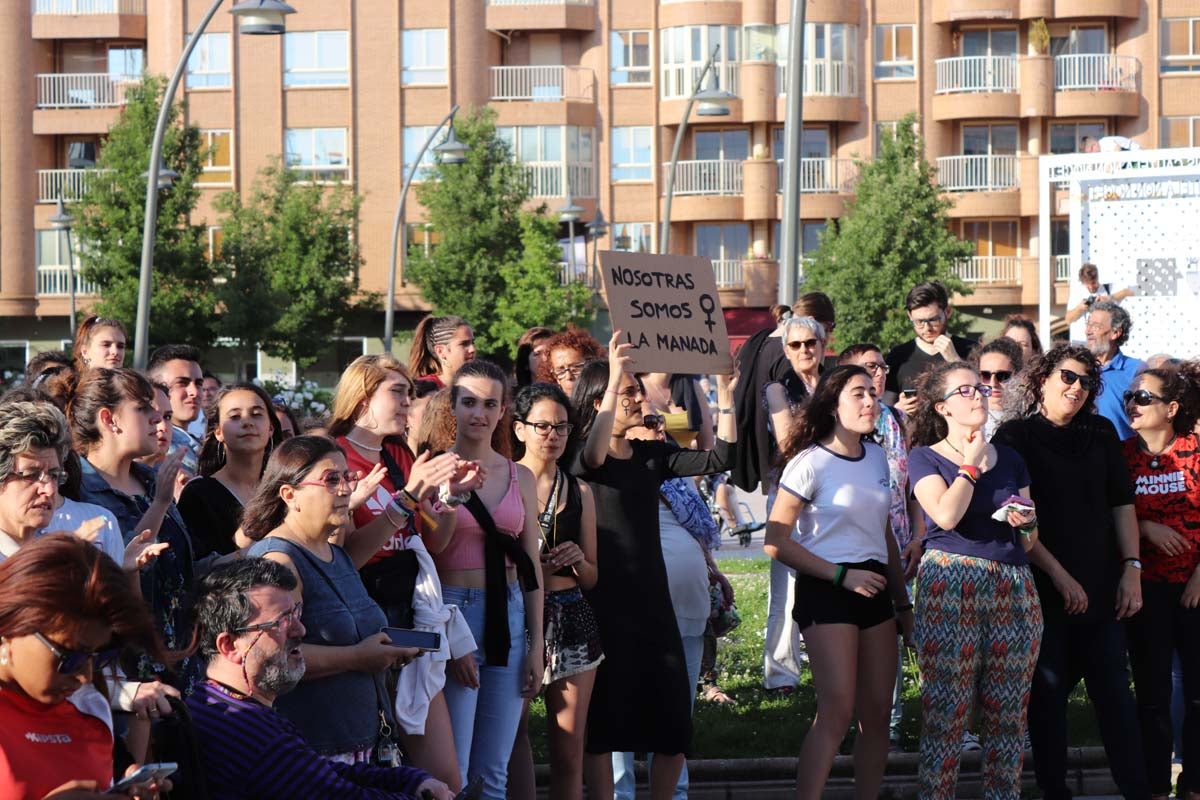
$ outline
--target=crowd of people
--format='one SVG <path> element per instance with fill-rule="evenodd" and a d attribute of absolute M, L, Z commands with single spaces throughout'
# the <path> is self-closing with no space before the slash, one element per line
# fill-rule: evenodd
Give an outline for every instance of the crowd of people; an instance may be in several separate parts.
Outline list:
<path fill-rule="evenodd" d="M 1067 702 L 1077 683 L 1085 681 L 1115 781 L 1126 798 L 1161 798 L 1171 793 L 1171 758 L 1182 755 L 1181 797 L 1200 799 L 1200 792 L 1200 456 L 1200 363 L 1158 356 L 1148 365 L 1121 352 L 1133 323 L 1116 297 L 1086 303 L 1085 342 L 1042 347 L 1031 321 L 1015 316 L 983 344 L 948 334 L 953 307 L 940 283 L 916 285 L 904 300 L 914 338 L 886 351 L 875 343 L 833 343 L 837 309 L 823 293 L 807 293 L 740 348 L 734 374 L 708 377 L 632 372 L 630 347 L 615 330 L 606 347 L 583 329 L 530 328 L 520 339 L 513 371 L 477 357 L 470 321 L 429 316 L 416 328 L 409 364 L 384 354 L 359 356 L 341 374 L 328 418 L 301 420 L 252 382 L 221 383 L 191 346 L 158 347 L 144 374 L 124 367 L 126 329 L 117 319 L 86 318 L 71 353 L 41 353 L 28 364 L 24 383 L 0 399 L 0 797 L 87 800 L 114 790 L 134 797 L 285 798 L 533 798 L 536 791 L 529 728 L 530 699 L 544 696 L 553 800 L 635 797 L 634 756 L 648 754 L 651 798 L 686 798 L 695 695 L 728 701 L 715 682 L 716 639 L 733 623 L 733 591 L 713 557 L 724 528 L 745 530 L 732 487 L 767 494 L 766 553 L 772 559 L 763 665 L 764 690 L 785 697 L 810 673 L 818 710 L 799 750 L 796 797 L 819 798 L 849 727 L 854 726 L 855 796 L 876 798 L 903 719 L 904 650 L 914 647 L 921 680 L 920 797 L 954 798 L 963 747 L 981 748 L 984 797 L 1018 798 L 1027 749 L 1043 796 L 1067 799 Z M 1172 723 L 1173 672 L 1182 676 L 1182 736 Z"/>

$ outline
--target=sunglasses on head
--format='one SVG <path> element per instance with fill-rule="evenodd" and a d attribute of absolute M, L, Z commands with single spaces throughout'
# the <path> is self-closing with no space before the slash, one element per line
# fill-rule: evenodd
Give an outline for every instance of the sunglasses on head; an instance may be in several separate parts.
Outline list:
<path fill-rule="evenodd" d="M 1140 389 L 1135 391 L 1129 390 L 1125 391 L 1123 395 L 1124 404 L 1127 406 L 1131 404 L 1142 407 L 1148 406 L 1157 401 L 1161 401 L 1166 402 L 1164 398 L 1145 389 Z"/>
<path fill-rule="evenodd" d="M 1090 392 L 1096 384 L 1096 379 L 1092 376 L 1080 374 L 1068 369 L 1060 368 L 1059 371 L 1062 381 L 1068 385 L 1073 385 L 1078 381 L 1083 389 Z"/>
<path fill-rule="evenodd" d="M 87 652 L 68 649 L 51 641 L 39 632 L 34 632 L 34 637 L 44 645 L 57 659 L 56 671 L 63 675 L 74 675 L 80 673 L 90 664 L 96 672 L 104 669 L 115 662 L 120 652 L 119 648 L 114 648 L 93 652 Z"/>
<path fill-rule="evenodd" d="M 980 370 L 979 374 L 983 382 L 990 383 L 994 377 L 997 382 L 1004 383 L 1010 380 L 1014 373 L 1010 370 L 1002 370 L 994 371 Z"/>

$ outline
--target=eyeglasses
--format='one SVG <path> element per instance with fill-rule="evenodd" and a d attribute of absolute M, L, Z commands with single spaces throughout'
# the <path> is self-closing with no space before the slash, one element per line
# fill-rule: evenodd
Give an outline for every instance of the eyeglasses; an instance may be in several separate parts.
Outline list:
<path fill-rule="evenodd" d="M 911 321 L 914 327 L 918 328 L 931 327 L 938 325 L 944 322 L 946 318 L 945 313 L 940 313 L 932 317 L 925 319 L 912 318 Z"/>
<path fill-rule="evenodd" d="M 873 376 L 878 374 L 881 372 L 885 375 L 889 374 L 890 370 L 889 365 L 878 363 L 867 363 L 860 365 Z"/>
<path fill-rule="evenodd" d="M 552 374 L 557 378 L 578 378 L 586 364 L 582 362 L 578 362 L 573 364 L 568 365 L 554 369 Z"/>
<path fill-rule="evenodd" d="M 1002 370 L 994 371 L 980 370 L 979 373 L 981 378 L 984 383 L 991 383 L 993 378 L 999 383 L 1004 383 L 1010 380 L 1014 373 L 1010 370 Z"/>
<path fill-rule="evenodd" d="M 297 602 L 293 608 L 286 612 L 276 619 L 271 621 L 234 628 L 233 633 L 238 634 L 252 632 L 258 632 L 275 630 L 287 623 L 295 622 L 299 622 L 301 618 L 303 609 L 303 602 Z"/>
<path fill-rule="evenodd" d="M 331 493 L 335 493 L 344 486 L 353 491 L 360 478 L 360 473 L 353 471 L 340 472 L 336 471 L 329 471 L 318 481 L 306 481 L 293 484 L 297 486 L 323 486 Z"/>
<path fill-rule="evenodd" d="M 1073 385 L 1078 381 L 1083 389 L 1090 392 L 1096 384 L 1096 379 L 1088 375 L 1081 375 L 1069 369 L 1062 368 L 1057 371 L 1059 371 L 1062 381 L 1068 385 Z"/>
<path fill-rule="evenodd" d="M 67 482 L 68 478 L 66 471 L 61 468 L 55 467 L 53 468 L 37 468 L 19 471 L 14 471 L 9 474 L 10 479 L 30 484 L 40 484 L 49 482 L 60 488 Z"/>
<path fill-rule="evenodd" d="M 57 659 L 56 671 L 63 675 L 74 675 L 81 672 L 90 665 L 95 670 L 102 670 L 113 663 L 117 658 L 120 652 L 119 648 L 115 648 L 92 652 L 87 652 L 68 649 L 51 641 L 39 632 L 34 632 L 34 637 L 44 645 Z"/>
<path fill-rule="evenodd" d="M 551 423 L 543 421 L 537 421 L 519 420 L 523 424 L 534 429 L 538 436 L 545 438 L 549 436 L 551 431 L 561 437 L 568 436 L 574 428 L 573 424 L 567 422 L 557 423 Z"/>
<path fill-rule="evenodd" d="M 791 350 L 796 351 L 802 348 L 809 350 L 816 350 L 820 344 L 820 340 L 816 338 L 811 339 L 786 341 L 786 346 Z"/>
<path fill-rule="evenodd" d="M 990 397 L 992 393 L 992 387 L 984 384 L 978 384 L 974 385 L 963 385 L 955 388 L 945 395 L 942 399 L 944 401 L 957 394 L 958 395 L 970 399 L 974 398 L 977 393 L 983 397 Z"/>
<path fill-rule="evenodd" d="M 1111 327 L 1095 323 L 1089 322 L 1085 324 L 1085 331 L 1087 332 L 1101 334 L 1107 333 L 1111 331 Z"/>
<path fill-rule="evenodd" d="M 665 424 L 665 416 L 654 414 L 643 414 L 643 425 L 648 429 L 654 431 L 662 429 Z"/>
<path fill-rule="evenodd" d="M 1123 395 L 1124 404 L 1128 406 L 1131 402 L 1135 405 L 1142 407 L 1148 406 L 1157 401 L 1167 402 L 1164 398 L 1144 389 L 1140 389 L 1135 391 L 1129 390 L 1125 391 Z"/>

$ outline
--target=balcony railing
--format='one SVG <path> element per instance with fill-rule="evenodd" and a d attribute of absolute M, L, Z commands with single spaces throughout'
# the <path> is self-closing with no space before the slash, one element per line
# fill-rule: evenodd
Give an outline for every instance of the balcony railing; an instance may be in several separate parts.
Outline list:
<path fill-rule="evenodd" d="M 944 190 L 950 192 L 995 191 L 1017 188 L 1018 183 L 1018 157 L 1014 155 L 964 155 L 937 158 L 937 162 L 939 183 Z"/>
<path fill-rule="evenodd" d="M 32 12 L 36 15 L 56 15 L 65 16 L 111 14 L 146 15 L 146 0 L 32 0 Z"/>
<path fill-rule="evenodd" d="M 106 174 L 110 170 L 80 169 L 54 169 L 50 170 L 38 170 L 38 203 L 54 203 L 60 196 L 65 200 L 79 200 L 86 191 L 89 181 L 93 180 L 96 176 Z"/>
<path fill-rule="evenodd" d="M 591 6 L 595 4 L 595 0 L 487 0 L 487 4 L 493 6 L 540 6 L 563 5 Z"/>
<path fill-rule="evenodd" d="M 712 263 L 718 287 L 740 287 L 744 284 L 742 259 L 713 259 Z"/>
<path fill-rule="evenodd" d="M 802 193 L 851 193 L 858 178 L 858 167 L 852 159 L 834 158 L 801 158 L 800 189 Z M 777 192 L 782 193 L 785 182 L 784 160 L 777 160 Z"/>
<path fill-rule="evenodd" d="M 37 74 L 37 107 L 43 109 L 78 108 L 101 108 L 118 107 L 124 104 L 126 88 L 140 79 L 134 76 L 111 75 L 106 73 L 60 73 L 60 74 Z"/>
<path fill-rule="evenodd" d="M 971 284 L 998 284 L 1009 285 L 1019 283 L 1020 273 L 1019 259 L 1014 256 L 977 256 L 961 260 L 956 263 L 956 270 L 960 278 L 965 282 Z"/>
<path fill-rule="evenodd" d="M 736 160 L 692 160 L 677 162 L 674 186 L 674 196 L 699 195 L 719 196 L 739 195 L 743 194 L 743 162 Z M 664 185 L 670 168 L 667 164 L 664 168 Z"/>
<path fill-rule="evenodd" d="M 1055 272 L 1055 281 L 1071 281 L 1072 262 L 1070 255 L 1055 255 L 1053 257 Z"/>
<path fill-rule="evenodd" d="M 807 60 L 804 66 L 803 89 L 805 96 L 821 96 L 854 97 L 858 96 L 857 65 L 853 61 Z M 778 95 L 785 95 L 788 90 L 787 64 L 779 61 L 776 72 L 776 86 Z"/>
<path fill-rule="evenodd" d="M 940 59 L 936 61 L 936 94 L 992 92 L 1015 93 L 1019 88 L 1019 66 L 1016 56 L 971 56 Z"/>
<path fill-rule="evenodd" d="M 661 66 L 661 98 L 665 100 L 672 99 L 686 99 L 690 97 L 704 64 L 670 64 Z M 739 95 L 739 62 L 722 62 L 714 64 L 713 71 L 717 74 L 719 88 L 734 95 Z M 705 79 L 705 88 L 707 88 L 711 79 L 711 75 Z"/>
<path fill-rule="evenodd" d="M 1055 58 L 1055 87 L 1057 91 L 1085 90 L 1090 91 L 1136 91 L 1140 68 L 1140 62 L 1136 57 L 1105 54 L 1084 54 L 1080 55 L 1060 55 Z"/>
<path fill-rule="evenodd" d="M 593 86 L 594 80 L 592 70 L 584 67 L 555 65 L 551 66 L 504 66 L 491 68 L 491 101 L 555 101 L 566 100 L 589 101 L 594 99 Z"/>
<path fill-rule="evenodd" d="M 40 295 L 61 296 L 68 296 L 70 292 L 69 279 L 69 266 L 36 266 L 36 293 Z M 92 282 L 81 280 L 78 265 L 75 269 L 75 295 L 98 295 L 98 289 Z"/>
<path fill-rule="evenodd" d="M 596 197 L 594 165 L 590 164 L 554 161 L 552 162 L 522 162 L 532 197 L 566 197 L 567 179 L 569 178 L 571 194 L 576 197 Z"/>

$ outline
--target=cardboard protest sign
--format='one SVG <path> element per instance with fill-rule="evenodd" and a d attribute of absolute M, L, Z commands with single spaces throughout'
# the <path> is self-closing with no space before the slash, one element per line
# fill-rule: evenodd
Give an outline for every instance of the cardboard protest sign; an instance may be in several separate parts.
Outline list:
<path fill-rule="evenodd" d="M 600 263 L 613 326 L 623 332 L 623 339 L 632 343 L 636 349 L 631 353 L 635 369 L 642 372 L 663 372 L 685 374 L 728 374 L 732 369 L 729 341 L 711 261 L 704 257 L 679 255 L 655 255 L 625 252 L 600 252 Z"/>

